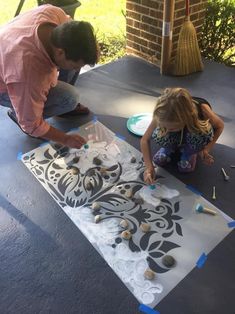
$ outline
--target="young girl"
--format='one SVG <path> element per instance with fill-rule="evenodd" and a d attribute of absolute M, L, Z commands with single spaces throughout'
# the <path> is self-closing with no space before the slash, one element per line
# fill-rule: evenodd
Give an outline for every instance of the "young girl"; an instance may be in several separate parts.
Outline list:
<path fill-rule="evenodd" d="M 180 172 L 191 172 L 194 170 L 198 152 L 204 163 L 209 165 L 213 163 L 215 159 L 210 155 L 210 151 L 225 127 L 223 121 L 213 112 L 209 103 L 203 99 L 191 96 L 187 90 L 182 88 L 167 88 L 158 99 L 153 114 L 153 119 L 141 140 L 141 149 L 146 167 L 144 178 L 145 182 L 149 184 L 153 184 L 155 175 L 153 161 L 155 165 L 162 166 L 171 161 L 170 155 L 179 149 L 180 153 L 180 159 L 178 163 L 178 168 Z M 152 163 L 150 148 L 150 140 L 152 136 L 157 144 L 161 147 L 154 156 Z"/>

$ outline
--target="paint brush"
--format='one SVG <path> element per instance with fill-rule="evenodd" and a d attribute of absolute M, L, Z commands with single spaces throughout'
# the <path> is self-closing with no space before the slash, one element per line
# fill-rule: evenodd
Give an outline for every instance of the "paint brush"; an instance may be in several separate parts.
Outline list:
<path fill-rule="evenodd" d="M 196 211 L 199 213 L 205 213 L 213 215 L 216 215 L 216 211 L 213 210 L 205 207 L 202 205 L 198 203 L 196 206 Z"/>
<path fill-rule="evenodd" d="M 224 169 L 225 168 L 221 168 L 221 170 L 224 176 L 224 180 L 227 181 L 231 178 L 226 174 L 226 173 Z"/>
<path fill-rule="evenodd" d="M 215 200 L 216 200 L 216 191 L 215 186 L 213 186 L 212 199 Z"/>

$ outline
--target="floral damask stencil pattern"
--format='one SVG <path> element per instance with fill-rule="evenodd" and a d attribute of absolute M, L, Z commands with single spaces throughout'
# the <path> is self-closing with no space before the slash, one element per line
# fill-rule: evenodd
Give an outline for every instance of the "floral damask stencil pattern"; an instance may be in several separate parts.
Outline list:
<path fill-rule="evenodd" d="M 154 306 L 175 287 L 178 282 L 183 279 L 194 266 L 197 258 L 202 250 L 208 252 L 230 231 L 223 226 L 224 220 L 220 215 L 212 222 L 203 220 L 203 226 L 200 225 L 201 217 L 194 212 L 195 202 L 205 202 L 205 200 L 186 189 L 182 183 L 160 168 L 156 172 L 156 183 L 153 190 L 143 182 L 144 166 L 141 153 L 113 133 L 98 121 L 92 121 L 79 129 L 79 133 L 87 139 L 88 147 L 77 150 L 49 143 L 23 155 L 22 160 L 27 167 L 104 258 L 110 266 L 140 302 Z M 119 223 L 124 219 L 128 224 L 128 229 L 132 235 L 130 240 L 123 239 L 121 235 L 123 229 Z M 167 254 L 172 255 L 177 261 L 174 267 L 170 268 L 163 265 L 162 258 Z M 147 267 L 156 273 L 155 279 L 151 281 L 145 279 L 143 275 Z M 213 242 L 208 236 L 207 223 L 211 230 L 220 229 Z M 145 233 L 139 228 L 142 223 L 150 225 L 151 229 Z M 100 206 L 97 210 L 92 209 L 92 205 L 96 201 Z M 100 219 L 99 223 L 95 223 L 95 218 L 98 214 Z M 93 158 L 98 158 L 100 164 L 95 163 Z"/>

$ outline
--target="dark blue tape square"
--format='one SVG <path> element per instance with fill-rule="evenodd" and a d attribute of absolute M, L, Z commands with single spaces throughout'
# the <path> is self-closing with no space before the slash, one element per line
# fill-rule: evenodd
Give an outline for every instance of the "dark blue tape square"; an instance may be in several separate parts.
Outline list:
<path fill-rule="evenodd" d="M 139 312 L 140 311 L 147 314 L 160 314 L 160 312 L 149 307 L 143 304 L 140 304 L 139 308 Z"/>
<path fill-rule="evenodd" d="M 22 152 L 18 152 L 17 156 L 17 160 L 22 160 L 22 157 L 23 153 Z"/>
<path fill-rule="evenodd" d="M 196 263 L 196 264 L 198 268 L 202 268 L 204 265 L 207 259 L 207 256 L 204 252 L 199 258 L 197 262 Z"/>
<path fill-rule="evenodd" d="M 228 227 L 230 228 L 234 228 L 235 226 L 235 221 L 232 221 L 228 223 Z"/>

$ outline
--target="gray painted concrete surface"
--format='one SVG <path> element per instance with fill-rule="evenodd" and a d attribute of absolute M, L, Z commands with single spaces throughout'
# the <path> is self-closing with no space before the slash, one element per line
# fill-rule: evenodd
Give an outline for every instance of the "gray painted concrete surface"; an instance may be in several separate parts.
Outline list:
<path fill-rule="evenodd" d="M 42 141 L 30 138 L 19 130 L 7 116 L 6 109 L 0 106 L 0 127 L 1 137 L 0 146 L 1 150 L 0 159 L 0 314 L 54 313 L 103 314 L 138 314 L 138 302 L 76 227 L 21 162 L 17 160 L 17 152 L 26 152 L 38 146 Z M 213 108 L 225 121 L 225 129 L 213 152 L 216 162 L 212 167 L 207 167 L 199 162 L 194 174 L 182 175 L 171 165 L 166 169 L 186 184 L 190 184 L 202 192 L 204 197 L 212 202 L 211 197 L 212 186 L 217 185 L 217 200 L 213 203 L 235 220 L 235 169 L 229 168 L 229 164 L 235 164 L 235 70 L 212 62 L 207 62 L 203 72 L 184 77 L 160 76 L 158 68 L 140 59 L 132 57 L 126 57 L 108 65 L 102 66 L 81 75 L 76 83 L 81 95 L 81 102 L 89 106 L 99 119 L 103 123 L 115 132 L 123 134 L 128 142 L 139 149 L 139 138 L 129 133 L 126 128 L 126 118 L 135 113 L 152 111 L 156 98 L 164 87 L 171 86 L 182 86 L 188 88 L 193 95 L 203 97 L 210 101 Z M 234 231 L 209 254 L 206 265 L 200 270 L 195 268 L 156 308 L 161 314 L 220 314 L 234 314 L 235 274 L 235 240 Z M 87 117 L 69 120 L 61 119 L 51 119 L 52 124 L 67 131 L 92 119 L 93 112 Z M 221 166 L 227 169 L 232 179 L 225 183 L 221 174 Z"/>

